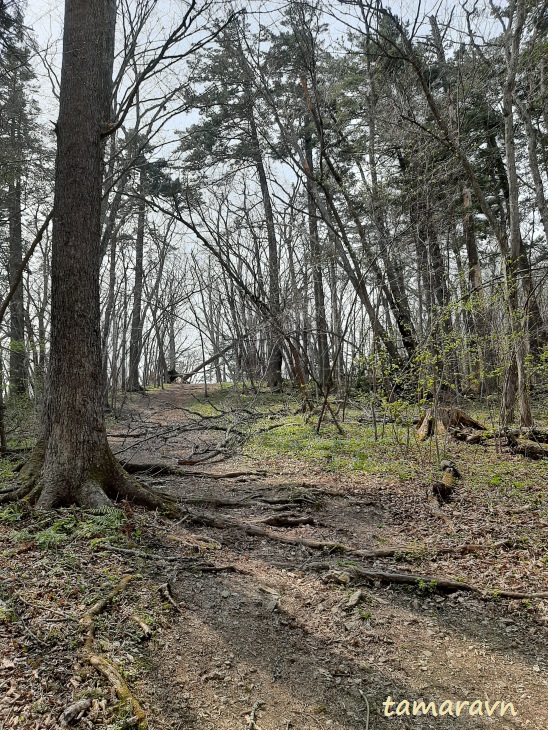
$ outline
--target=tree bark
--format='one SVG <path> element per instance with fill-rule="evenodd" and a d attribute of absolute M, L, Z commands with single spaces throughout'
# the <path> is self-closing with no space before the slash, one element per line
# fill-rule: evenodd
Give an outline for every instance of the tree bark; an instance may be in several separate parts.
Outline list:
<path fill-rule="evenodd" d="M 503 103 L 505 134 L 505 147 L 507 163 L 510 246 L 509 279 L 508 284 L 512 335 L 515 342 L 515 355 L 517 386 L 515 390 L 519 404 L 521 426 L 529 427 L 533 425 L 528 389 L 526 360 L 528 352 L 529 340 L 523 333 L 527 331 L 528 307 L 524 268 L 523 247 L 520 227 L 519 192 L 515 147 L 515 130 L 513 104 L 521 38 L 525 21 L 525 0 L 515 0 L 512 6 L 514 23 L 509 25 L 505 47 L 507 62 L 507 73 L 504 86 Z M 514 392 L 514 385 L 509 377 L 514 374 L 512 367 L 506 380 L 507 387 L 504 400 L 503 425 L 507 425 L 509 416 L 514 408 L 509 394 Z"/>
<path fill-rule="evenodd" d="M 331 372 L 327 331 L 327 320 L 325 306 L 325 297 L 323 281 L 321 256 L 315 199 L 315 190 L 312 142 L 311 135 L 306 135 L 305 140 L 305 157 L 307 166 L 306 185 L 307 190 L 308 220 L 314 296 L 317 347 L 318 353 L 318 379 L 323 388 L 330 388 Z"/>
<path fill-rule="evenodd" d="M 10 346 L 9 369 L 9 390 L 10 396 L 17 396 L 26 394 L 26 361 L 24 327 L 24 290 L 20 284 L 15 291 L 10 303 Z M 21 210 L 21 183 L 18 175 L 16 180 L 10 184 L 8 194 L 9 222 L 9 280 L 11 285 L 21 267 L 22 261 L 22 233 Z"/>
<path fill-rule="evenodd" d="M 281 325 L 279 320 L 281 311 L 280 300 L 279 267 L 277 242 L 274 224 L 274 216 L 265 168 L 261 153 L 258 134 L 252 105 L 250 106 L 249 121 L 251 138 L 254 150 L 256 168 L 259 180 L 265 215 L 268 246 L 269 300 L 269 306 L 272 316 L 272 320 L 270 324 L 268 360 L 267 369 L 267 380 L 269 387 L 275 390 L 279 389 L 282 383 L 282 368 L 283 356 L 281 344 L 282 340 L 280 329 Z"/>
<path fill-rule="evenodd" d="M 145 218 L 146 212 L 144 192 L 145 173 L 141 165 L 139 182 L 140 194 L 138 213 L 138 219 L 135 249 L 135 260 L 134 283 L 132 313 L 128 376 L 127 391 L 138 391 L 142 390 L 140 382 L 139 369 L 142 347 L 142 337 L 143 321 L 141 308 L 143 285 L 143 263 Z"/>
<path fill-rule="evenodd" d="M 102 133 L 109 119 L 116 10 L 116 0 L 66 0 L 56 168 L 52 250 L 51 329 L 50 363 L 42 427 L 42 436 L 21 473 L 22 486 L 15 494 L 37 504 L 38 508 L 49 509 L 72 504 L 88 507 L 101 506 L 120 496 L 150 506 L 166 506 L 161 498 L 138 485 L 115 462 L 108 445 L 103 415 L 99 279 L 101 256 L 100 223 L 102 188 L 103 143 Z"/>
<path fill-rule="evenodd" d="M 22 247 L 21 184 L 21 171 L 23 151 L 21 135 L 22 135 L 21 125 L 24 112 L 24 100 L 19 71 L 13 71 L 8 106 L 11 110 L 10 133 L 10 146 L 14 157 L 13 166 L 14 172 L 8 187 L 9 243 L 9 287 L 14 283 L 21 268 L 23 258 Z M 24 327 L 24 293 L 22 285 L 14 291 L 10 304 L 10 345 L 9 368 L 9 396 L 25 395 L 26 391 L 26 361 Z"/>

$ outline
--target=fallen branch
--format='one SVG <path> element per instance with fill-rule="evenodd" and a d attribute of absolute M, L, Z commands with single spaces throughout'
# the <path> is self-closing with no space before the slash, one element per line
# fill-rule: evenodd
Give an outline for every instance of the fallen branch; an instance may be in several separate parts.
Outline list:
<path fill-rule="evenodd" d="M 234 341 L 229 345 L 219 352 L 208 358 L 197 366 L 192 370 L 185 374 L 175 374 L 174 379 L 180 378 L 181 383 L 187 383 L 192 377 L 194 375 L 198 373 L 206 367 L 214 362 L 220 358 L 234 348 L 238 341 Z"/>
<path fill-rule="evenodd" d="M 61 726 L 67 726 L 74 721 L 81 718 L 86 711 L 91 707 L 92 703 L 90 699 L 82 699 L 72 704 L 64 710 L 59 719 Z"/>

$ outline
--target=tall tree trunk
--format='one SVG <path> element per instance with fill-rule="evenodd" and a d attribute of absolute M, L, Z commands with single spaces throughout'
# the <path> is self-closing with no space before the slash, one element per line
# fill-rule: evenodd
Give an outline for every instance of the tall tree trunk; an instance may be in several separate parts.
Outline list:
<path fill-rule="evenodd" d="M 13 174 L 8 187 L 9 245 L 9 282 L 11 286 L 20 269 L 23 255 L 22 250 L 21 176 L 21 170 L 23 153 L 21 124 L 24 111 L 24 100 L 21 82 L 16 59 L 11 59 L 15 67 L 13 71 L 8 103 L 11 113 L 9 129 L 11 151 L 14 156 L 13 165 Z M 24 287 L 20 284 L 12 297 L 9 308 L 10 318 L 9 396 L 22 395 L 26 393 L 26 362 L 24 328 Z"/>
<path fill-rule="evenodd" d="M 109 120 L 116 9 L 115 0 L 66 0 L 59 113 L 52 248 L 51 340 L 47 393 L 43 414 L 42 437 L 21 475 L 22 486 L 19 496 L 24 494 L 40 508 L 47 509 L 74 503 L 88 508 L 110 503 L 110 498 L 121 496 L 160 507 L 163 501 L 141 488 L 126 475 L 115 461 L 108 446 L 103 414 L 100 325 L 100 229 L 103 146 L 102 132 Z"/>
<path fill-rule="evenodd" d="M 305 138 L 305 152 L 307 168 L 306 180 L 309 236 L 311 257 L 315 311 L 316 335 L 318 354 L 318 379 L 323 389 L 330 386 L 331 372 L 327 331 L 327 321 L 325 307 L 325 296 L 323 282 L 321 254 L 315 200 L 314 164 L 313 160 L 312 139 L 308 134 Z"/>
<path fill-rule="evenodd" d="M 131 323 L 128 382 L 127 391 L 141 391 L 139 369 L 142 347 L 142 339 L 143 321 L 141 308 L 143 287 L 143 268 L 144 238 L 146 207 L 144 195 L 145 181 L 145 173 L 142 165 L 139 174 L 139 187 L 140 197 L 138 211 L 138 221 L 136 234 L 134 284 Z"/>
<path fill-rule="evenodd" d="M 26 361 L 24 327 L 24 287 L 19 285 L 11 300 L 9 309 L 10 315 L 10 346 L 9 369 L 9 390 L 10 396 L 24 395 L 27 391 L 26 380 Z M 9 222 L 9 277 L 11 286 L 12 279 L 20 269 L 22 260 L 22 231 L 21 208 L 21 183 L 18 173 L 15 181 L 9 185 L 8 198 Z"/>
<path fill-rule="evenodd" d="M 512 340 L 514 344 L 515 369 L 511 367 L 506 379 L 502 418 L 503 424 L 507 425 L 513 417 L 514 400 L 517 396 L 519 404 L 521 426 L 531 427 L 533 423 L 528 388 L 526 363 L 530 338 L 523 336 L 523 332 L 527 331 L 528 305 L 527 297 L 529 284 L 530 272 L 524 260 L 524 250 L 520 227 L 519 198 L 519 189 L 515 148 L 515 129 L 513 103 L 521 40 L 525 19 L 525 0 L 516 0 L 512 4 L 513 16 L 509 22 L 505 47 L 507 70 L 503 96 L 503 106 L 505 134 L 506 167 L 507 171 L 510 244 L 510 259 L 508 267 L 509 276 L 508 281 Z"/>
<path fill-rule="evenodd" d="M 265 169 L 259 142 L 258 134 L 252 106 L 249 115 L 250 132 L 255 156 L 255 164 L 259 180 L 265 215 L 268 246 L 269 300 L 269 306 L 271 314 L 267 375 L 267 381 L 270 387 L 275 390 L 279 389 L 282 383 L 282 365 L 283 359 L 280 314 L 281 315 L 278 251 L 271 198 Z"/>

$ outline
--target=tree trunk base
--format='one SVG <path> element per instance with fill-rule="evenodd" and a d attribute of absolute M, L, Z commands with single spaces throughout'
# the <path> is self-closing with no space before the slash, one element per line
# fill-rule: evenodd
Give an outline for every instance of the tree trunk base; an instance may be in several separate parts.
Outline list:
<path fill-rule="evenodd" d="M 17 486 L 0 493 L 0 503 L 13 502 L 23 500 L 41 510 L 47 511 L 64 506 L 76 506 L 86 509 L 96 508 L 124 500 L 174 516 L 180 515 L 182 510 L 175 500 L 165 495 L 161 495 L 144 486 L 126 472 L 112 454 L 107 444 L 104 449 L 104 454 L 100 460 L 95 459 L 95 465 L 86 469 L 74 469 L 74 474 L 67 475 L 59 468 L 48 469 L 46 465 L 46 451 L 43 443 L 38 443 L 34 449 L 29 459 L 19 474 Z"/>

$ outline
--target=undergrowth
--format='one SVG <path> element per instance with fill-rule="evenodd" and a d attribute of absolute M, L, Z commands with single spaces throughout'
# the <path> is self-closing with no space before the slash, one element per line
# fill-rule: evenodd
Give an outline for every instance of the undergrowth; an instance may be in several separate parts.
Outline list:
<path fill-rule="evenodd" d="M 80 539 L 90 541 L 92 548 L 104 542 L 113 543 L 126 540 L 128 536 L 128 520 L 126 514 L 115 506 L 91 510 L 68 509 L 37 516 L 23 504 L 10 505 L 0 512 L 0 523 L 11 526 L 10 538 L 14 542 L 22 542 L 33 541 L 39 548 L 54 548 L 71 541 Z"/>

